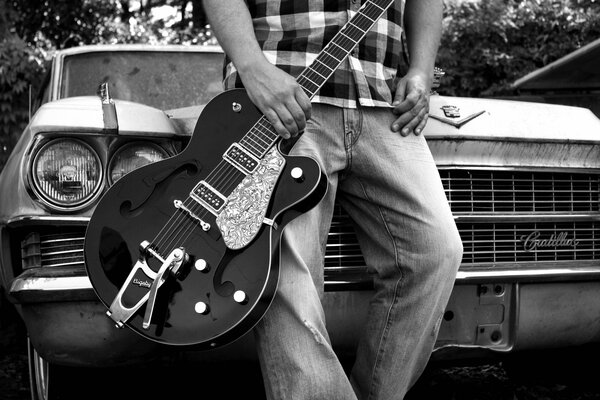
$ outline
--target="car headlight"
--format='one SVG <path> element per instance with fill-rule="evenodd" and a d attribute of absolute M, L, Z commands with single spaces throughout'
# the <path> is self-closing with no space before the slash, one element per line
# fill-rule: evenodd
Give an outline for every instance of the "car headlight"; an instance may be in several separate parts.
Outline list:
<path fill-rule="evenodd" d="M 120 148 L 113 156 L 109 164 L 108 174 L 110 183 L 113 184 L 126 174 L 138 168 L 164 159 L 168 157 L 167 152 L 156 144 L 145 142 L 132 142 Z"/>
<path fill-rule="evenodd" d="M 102 169 L 100 159 L 94 150 L 84 142 L 73 139 L 57 139 L 49 142 L 39 149 L 33 160 L 31 172 L 34 190 L 40 198 L 50 205 L 59 208 L 74 208 L 83 206 L 100 193 L 102 182 Z"/>

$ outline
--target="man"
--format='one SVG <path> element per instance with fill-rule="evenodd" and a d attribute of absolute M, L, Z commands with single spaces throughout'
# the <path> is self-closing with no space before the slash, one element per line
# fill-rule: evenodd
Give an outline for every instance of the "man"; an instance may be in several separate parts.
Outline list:
<path fill-rule="evenodd" d="M 439 44 L 442 10 L 441 0 L 416 0 L 396 1 L 323 87 L 311 103 L 295 78 L 359 8 L 362 0 L 205 0 L 204 5 L 212 27 L 230 62 L 226 68 L 225 87 L 244 86 L 250 98 L 284 139 L 303 133 L 292 149 L 292 154 L 310 155 L 318 161 L 328 178 L 328 193 L 315 208 L 294 220 L 285 228 L 281 245 L 281 274 L 277 293 L 270 308 L 254 330 L 268 399 L 401 399 L 423 371 L 431 352 L 462 254 L 462 247 L 434 161 L 421 133 L 426 123 L 435 56 Z M 336 196 L 355 223 L 362 251 L 369 268 L 374 274 L 375 290 L 353 368 L 348 378 L 331 347 L 320 299 L 323 293 L 323 260 L 326 241 Z M 410 64 L 407 69 L 402 63 L 401 38 L 403 11 Z"/>

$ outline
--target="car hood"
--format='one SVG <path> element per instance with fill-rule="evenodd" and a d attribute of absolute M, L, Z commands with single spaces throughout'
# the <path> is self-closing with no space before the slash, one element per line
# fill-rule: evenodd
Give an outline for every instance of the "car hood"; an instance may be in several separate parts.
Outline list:
<path fill-rule="evenodd" d="M 44 104 L 36 113 L 30 124 L 31 133 L 35 134 L 43 132 L 83 132 L 98 133 L 112 131 L 107 123 L 101 100 L 94 96 L 82 96 L 63 99 Z M 136 135 L 169 136 L 181 134 L 164 111 L 138 103 L 115 99 L 114 103 L 117 117 L 118 128 L 112 132 L 122 135 Z"/>
<path fill-rule="evenodd" d="M 549 142 L 585 142 L 600 143 L 600 120 L 589 109 L 578 107 L 508 100 L 436 96 L 430 98 L 430 118 L 424 132 L 428 139 L 469 139 Z"/>

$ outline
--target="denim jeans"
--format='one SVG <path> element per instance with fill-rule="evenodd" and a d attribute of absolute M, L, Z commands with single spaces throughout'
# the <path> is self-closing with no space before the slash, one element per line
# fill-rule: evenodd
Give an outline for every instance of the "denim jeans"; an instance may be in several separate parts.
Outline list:
<path fill-rule="evenodd" d="M 462 244 L 443 189 L 438 171 L 423 136 L 402 136 L 389 129 L 395 117 L 390 109 L 378 108 L 345 109 L 313 103 L 312 116 L 305 131 L 292 150 L 292 154 L 310 155 L 319 162 L 328 178 L 328 193 L 316 207 L 291 222 L 284 230 L 281 246 L 281 267 L 278 291 L 270 308 L 254 330 L 267 395 L 269 399 L 284 400 L 308 399 L 331 400 L 401 399 L 423 371 L 433 348 L 443 313 L 451 292 L 462 254 Z M 374 274 L 374 291 L 350 376 L 346 374 L 331 346 L 321 300 L 323 295 L 323 263 L 326 243 L 336 197 L 353 220 L 361 248 L 368 267 Z"/>

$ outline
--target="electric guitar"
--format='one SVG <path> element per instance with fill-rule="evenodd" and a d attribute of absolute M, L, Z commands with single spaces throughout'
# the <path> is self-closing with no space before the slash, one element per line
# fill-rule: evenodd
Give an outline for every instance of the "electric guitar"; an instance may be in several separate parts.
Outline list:
<path fill-rule="evenodd" d="M 210 349 L 232 342 L 250 330 L 266 312 L 276 292 L 279 270 L 279 245 L 281 234 L 287 223 L 316 205 L 326 193 L 326 179 L 317 162 L 311 158 L 284 154 L 281 139 L 241 88 L 223 92 L 208 103 L 199 117 L 190 142 L 181 153 L 173 157 L 135 170 L 118 180 L 104 195 L 93 213 L 85 236 L 85 261 L 88 274 L 97 295 L 108 309 L 107 314 L 118 327 L 126 326 L 148 339 L 165 344 Z M 311 99 L 388 8 L 394 0 L 368 0 L 296 80 Z"/>

